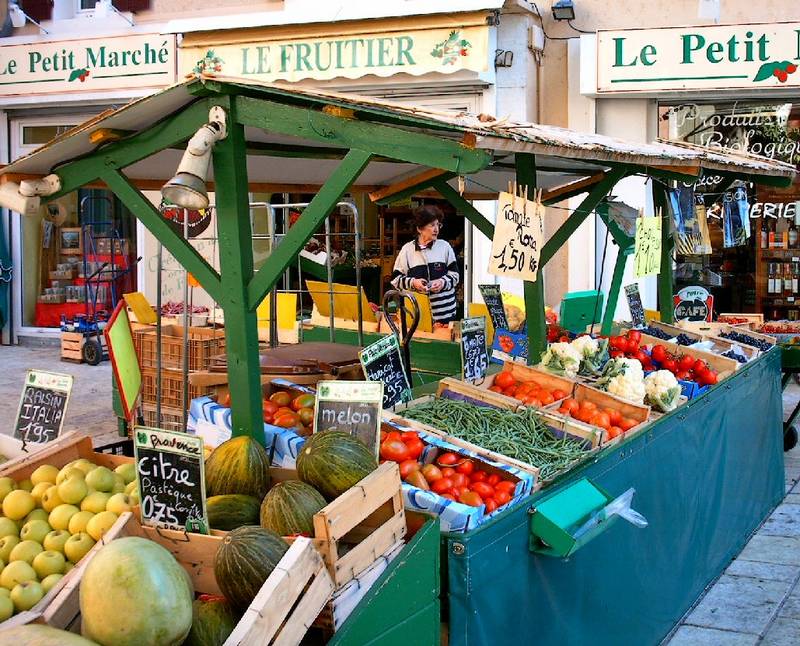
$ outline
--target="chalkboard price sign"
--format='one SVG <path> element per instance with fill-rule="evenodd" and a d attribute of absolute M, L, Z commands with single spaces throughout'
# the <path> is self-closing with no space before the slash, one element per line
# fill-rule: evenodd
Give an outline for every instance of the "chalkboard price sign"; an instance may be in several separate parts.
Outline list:
<path fill-rule="evenodd" d="M 628 285 L 624 288 L 629 307 L 633 327 L 643 327 L 645 322 L 644 310 L 639 290 L 638 284 L 634 283 L 635 284 Z"/>
<path fill-rule="evenodd" d="M 495 329 L 509 329 L 509 325 L 507 319 L 504 308 L 501 290 L 499 285 L 488 284 L 478 286 L 488 310 L 493 325 Z"/>
<path fill-rule="evenodd" d="M 390 408 L 398 403 L 411 400 L 411 388 L 404 369 L 397 338 L 393 335 L 389 335 L 364 348 L 359 354 L 359 358 L 366 376 L 369 381 L 383 382 L 383 409 Z"/>
<path fill-rule="evenodd" d="M 64 418 L 73 382 L 73 376 L 36 370 L 28 370 L 14 429 L 13 436 L 25 442 L 40 443 L 47 443 L 58 437 L 63 426 Z"/>
<path fill-rule="evenodd" d="M 134 427 L 134 448 L 139 487 L 142 523 L 149 526 L 208 534 L 208 523 L 205 503 L 204 456 L 203 440 L 196 436 L 144 427 Z"/>
<path fill-rule="evenodd" d="M 374 381 L 320 381 L 317 387 L 314 429 L 314 433 L 335 430 L 347 432 L 365 443 L 374 453 L 377 459 L 379 451 L 379 438 L 384 389 L 383 383 Z"/>
<path fill-rule="evenodd" d="M 461 338 L 462 374 L 464 381 L 481 381 L 485 376 L 488 365 L 487 348 L 486 321 L 484 316 L 464 319 L 460 322 Z"/>

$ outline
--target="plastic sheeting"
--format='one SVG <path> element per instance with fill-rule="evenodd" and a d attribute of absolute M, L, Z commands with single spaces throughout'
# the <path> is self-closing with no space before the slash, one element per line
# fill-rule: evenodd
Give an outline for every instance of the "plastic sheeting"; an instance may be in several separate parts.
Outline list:
<path fill-rule="evenodd" d="M 602 452 L 596 460 L 568 476 L 563 485 L 586 476 L 614 496 L 633 486 L 636 490 L 636 507 L 650 523 L 647 529 L 637 529 L 626 523 L 616 523 L 567 560 L 535 555 L 528 550 L 529 513 L 539 494 L 467 534 L 444 534 L 451 646 L 472 646 L 480 644 L 637 645 L 656 644 L 668 633 L 703 590 L 725 568 L 784 494 L 782 411 L 779 349 L 773 349 L 710 391 L 660 419 L 648 431 Z M 559 483 L 545 490 L 547 496 L 563 484 Z"/>

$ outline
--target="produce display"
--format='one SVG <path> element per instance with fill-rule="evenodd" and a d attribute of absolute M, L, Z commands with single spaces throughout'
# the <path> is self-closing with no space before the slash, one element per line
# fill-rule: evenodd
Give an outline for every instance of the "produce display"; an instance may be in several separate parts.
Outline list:
<path fill-rule="evenodd" d="M 620 411 L 613 408 L 603 408 L 588 400 L 579 401 L 573 398 L 567 398 L 562 403 L 557 412 L 594 426 L 602 428 L 606 431 L 606 439 L 610 440 L 626 432 L 640 423 L 636 420 L 622 415 Z"/>
<path fill-rule="evenodd" d="M 613 336 L 609 338 L 610 358 L 621 358 L 621 357 L 638 360 L 642 365 L 643 369 L 648 369 L 650 362 L 650 358 L 646 351 L 641 347 L 641 333 L 644 331 L 634 330 L 629 330 L 625 335 Z"/>
<path fill-rule="evenodd" d="M 228 637 L 233 631 L 240 618 L 239 614 L 223 596 L 202 594 L 192 603 L 192 623 L 191 628 L 182 646 L 207 646 L 223 644 Z"/>
<path fill-rule="evenodd" d="M 757 338 L 742 332 L 729 331 L 731 332 L 723 332 L 718 336 L 732 341 L 757 348 L 762 351 L 767 351 L 773 347 L 773 344 L 763 339 Z"/>
<path fill-rule="evenodd" d="M 314 531 L 313 522 L 313 516 L 323 508 L 327 503 L 324 497 L 313 487 L 303 482 L 297 481 L 286 481 L 277 484 L 267 493 L 260 507 L 260 523 L 262 527 L 269 529 L 281 536 L 288 536 L 301 535 L 312 536 Z"/>
<path fill-rule="evenodd" d="M 662 412 L 669 412 L 677 407 L 681 393 L 681 387 L 676 377 L 672 372 L 665 370 L 657 370 L 647 375 L 644 380 L 646 395 L 645 399 L 651 406 Z"/>
<path fill-rule="evenodd" d="M 210 528 L 223 531 L 228 531 L 244 525 L 258 525 L 261 501 L 254 496 L 242 494 L 222 494 L 206 498 L 206 510 Z"/>
<path fill-rule="evenodd" d="M 304 393 L 293 397 L 290 393 L 283 391 L 278 391 L 265 398 L 262 403 L 263 421 L 268 424 L 292 430 L 299 435 L 305 437 L 313 434 L 315 398 L 313 394 Z M 221 406 L 230 407 L 230 393 L 226 393 L 217 401 Z"/>
<path fill-rule="evenodd" d="M 270 484 L 269 465 L 269 457 L 265 449 L 255 440 L 247 436 L 239 436 L 225 442 L 215 449 L 205 462 L 205 479 L 207 496 L 215 496 L 225 494 L 241 494 L 253 496 L 261 500 L 266 494 Z"/>
<path fill-rule="evenodd" d="M 636 404 L 642 404 L 645 396 L 643 365 L 639 360 L 621 357 L 610 359 L 606 364 L 600 377 L 594 386 Z"/>
<path fill-rule="evenodd" d="M 328 500 L 334 499 L 364 478 L 378 467 L 377 460 L 364 443 L 353 437 L 348 433 L 340 431 L 327 431 L 327 432 L 315 434 L 308 438 L 297 458 L 297 472 L 299 479 L 312 486 Z"/>
<path fill-rule="evenodd" d="M 583 443 L 567 437 L 559 438 L 549 429 L 535 410 L 528 408 L 515 412 L 487 407 L 478 408 L 470 404 L 436 397 L 430 401 L 405 409 L 402 416 L 446 431 L 453 436 L 502 455 L 516 459 L 539 468 L 543 479 L 549 479 L 582 457 L 586 449 Z"/>
<path fill-rule="evenodd" d="M 702 386 L 707 386 L 716 384 L 718 380 L 718 373 L 710 368 L 708 364 L 704 361 L 685 354 L 672 354 L 665 345 L 657 344 L 652 347 L 650 357 L 653 365 L 670 372 L 680 381 L 692 381 Z"/>
<path fill-rule="evenodd" d="M 0 520 L 0 622 L 16 613 L 31 609 L 85 555 L 116 521 L 119 514 L 132 509 L 139 501 L 135 469 L 132 463 L 119 466 L 113 471 L 83 458 L 71 462 L 62 468 L 46 464 L 34 470 L 30 478 L 17 482 L 9 477 L 0 477 L 0 501 L 3 507 Z"/>
<path fill-rule="evenodd" d="M 543 407 L 565 398 L 569 394 L 561 389 L 549 389 L 541 385 L 536 380 L 520 381 L 514 378 L 510 372 L 505 371 L 497 374 L 489 390 L 512 397 L 529 406 L 538 407 Z"/>
<path fill-rule="evenodd" d="M 723 352 L 720 356 L 733 359 L 742 364 L 747 363 L 747 357 L 744 355 L 737 352 L 732 348 L 729 351 Z"/>

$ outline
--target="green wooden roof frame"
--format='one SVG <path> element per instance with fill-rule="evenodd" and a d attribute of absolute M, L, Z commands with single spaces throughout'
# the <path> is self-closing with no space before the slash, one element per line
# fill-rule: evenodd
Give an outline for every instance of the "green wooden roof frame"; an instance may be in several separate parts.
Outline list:
<path fill-rule="evenodd" d="M 278 89 L 198 79 L 187 86 L 196 100 L 145 129 L 51 169 L 61 177 L 62 189 L 45 200 L 55 199 L 94 181 L 102 180 L 224 310 L 233 435 L 248 435 L 264 443 L 256 309 L 287 267 L 373 158 L 393 159 L 447 172 L 405 191 L 406 195 L 434 188 L 490 240 L 495 227 L 446 181 L 456 176 L 468 176 L 490 166 L 495 159 L 491 151 L 468 146 L 454 136 L 464 132 L 455 125 L 396 112 L 373 105 L 339 104 L 347 110 L 339 114 L 321 110 L 324 105 L 338 105 L 334 98 L 295 95 Z M 286 236 L 260 269 L 254 268 L 249 216 L 246 126 L 326 144 L 326 150 L 346 151 L 338 165 Z M 123 169 L 162 150 L 182 146 L 208 119 L 209 110 L 216 106 L 226 110 L 229 134 L 211 150 L 216 188 L 220 273 L 215 270 L 189 243 L 171 229 L 155 207 L 125 175 Z M 642 174 L 664 179 L 696 181 L 696 175 L 606 161 L 597 164 L 607 169 L 593 184 L 558 194 L 552 203 L 585 193 L 583 201 L 541 249 L 540 268 L 544 267 L 622 178 Z M 523 284 L 528 323 L 529 362 L 536 363 L 546 344 L 543 279 Z M 672 286 L 669 244 L 664 243 L 659 291 L 663 317 L 669 319 Z M 514 153 L 517 184 L 536 189 L 536 155 L 529 153 Z M 616 267 L 608 304 L 616 303 L 627 253 L 621 255 L 622 267 Z M 285 152 L 318 159 L 318 150 L 300 146 Z M 759 180 L 781 185 L 791 182 L 790 178 L 758 176 Z M 662 184 L 658 184 L 656 200 L 667 203 Z M 608 305 L 604 321 L 613 315 L 613 307 Z M 666 243 L 671 242 L 667 227 L 663 227 Z"/>

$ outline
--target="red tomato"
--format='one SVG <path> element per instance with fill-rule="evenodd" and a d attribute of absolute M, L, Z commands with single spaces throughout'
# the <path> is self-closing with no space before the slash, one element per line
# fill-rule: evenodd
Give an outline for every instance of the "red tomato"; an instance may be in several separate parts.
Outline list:
<path fill-rule="evenodd" d="M 495 485 L 495 492 L 506 492 L 513 495 L 516 490 L 516 483 L 508 480 L 503 480 Z"/>
<path fill-rule="evenodd" d="M 622 417 L 621 412 L 615 409 L 608 408 L 604 410 L 608 414 L 610 423 L 612 425 L 617 425 Z"/>
<path fill-rule="evenodd" d="M 492 474 L 487 477 L 487 478 L 486 482 L 493 487 L 498 483 L 500 482 L 500 476 L 496 474 Z"/>
<path fill-rule="evenodd" d="M 630 329 L 632 330 L 628 330 L 627 335 L 626 335 L 629 340 L 634 340 L 637 344 L 641 342 L 641 333 L 637 330 L 636 330 Z"/>
<path fill-rule="evenodd" d="M 451 478 L 456 472 L 454 468 L 448 467 L 440 467 L 441 469 L 442 476 L 447 478 Z"/>
<path fill-rule="evenodd" d="M 667 358 L 667 354 L 666 349 L 663 345 L 658 344 L 653 346 L 651 354 L 652 359 L 660 364 Z"/>
<path fill-rule="evenodd" d="M 456 472 L 468 476 L 473 472 L 474 468 L 474 463 L 470 460 L 466 460 L 456 467 Z"/>
<path fill-rule="evenodd" d="M 295 427 L 299 423 L 299 419 L 296 414 L 292 413 L 285 413 L 287 414 L 282 414 L 274 418 L 274 425 L 279 427 L 286 428 L 291 428 Z"/>
<path fill-rule="evenodd" d="M 436 493 L 442 493 L 446 492 L 453 487 L 453 483 L 451 479 L 444 477 L 436 480 L 431 484 L 431 489 Z"/>
<path fill-rule="evenodd" d="M 468 491 L 461 494 L 458 499 L 461 503 L 474 507 L 478 507 L 482 505 L 483 501 L 480 495 L 472 491 Z"/>
<path fill-rule="evenodd" d="M 500 387 L 501 389 L 505 389 L 517 383 L 511 373 L 507 371 L 504 371 L 497 374 L 494 379 L 493 385 Z"/>
<path fill-rule="evenodd" d="M 278 410 L 274 413 L 274 417 L 278 417 L 285 414 L 294 414 L 294 411 L 290 410 L 292 409 L 288 407 L 281 407 L 277 409 Z"/>
<path fill-rule="evenodd" d="M 605 429 L 609 428 L 611 424 L 609 415 L 602 412 L 597 412 L 590 418 L 589 422 L 591 425 L 598 426 Z"/>
<path fill-rule="evenodd" d="M 606 439 L 609 440 L 613 439 L 619 435 L 623 432 L 621 428 L 617 426 L 612 426 L 606 430 Z"/>
<path fill-rule="evenodd" d="M 453 482 L 455 487 L 467 487 L 469 483 L 468 477 L 464 474 L 456 472 L 456 473 L 449 477 Z"/>
<path fill-rule="evenodd" d="M 452 501 L 457 501 L 456 497 L 453 495 L 449 493 L 441 493 L 443 494 L 438 494 L 442 497 Z"/>
<path fill-rule="evenodd" d="M 218 403 L 220 406 L 229 408 L 231 404 L 231 400 L 230 393 L 226 392 L 224 395 L 218 398 Z"/>
<path fill-rule="evenodd" d="M 502 391 L 505 395 L 510 397 L 514 397 L 516 393 L 517 387 L 516 385 L 513 385 L 506 388 Z"/>
<path fill-rule="evenodd" d="M 436 461 L 439 466 L 451 466 L 461 462 L 462 458 L 458 455 L 451 452 L 447 452 L 437 457 Z"/>
<path fill-rule="evenodd" d="M 678 368 L 677 362 L 672 359 L 665 359 L 661 364 L 662 368 L 669 371 L 673 373 L 673 374 L 677 372 Z"/>
<path fill-rule="evenodd" d="M 698 359 L 694 361 L 692 369 L 695 373 L 704 371 L 709 369 L 707 365 L 702 359 Z"/>
<path fill-rule="evenodd" d="M 549 392 L 544 390 L 539 391 L 540 396 L 539 398 L 543 405 L 548 405 L 554 403 L 555 399 L 553 395 Z"/>
<path fill-rule="evenodd" d="M 380 457 L 384 459 L 400 463 L 408 460 L 411 458 L 410 453 L 406 444 L 399 440 L 386 439 L 380 446 Z"/>
<path fill-rule="evenodd" d="M 638 360 L 644 366 L 651 364 L 651 359 L 649 355 L 643 350 L 639 349 L 635 354 L 634 358 Z"/>
<path fill-rule="evenodd" d="M 309 425 L 313 423 L 314 415 L 314 411 L 312 408 L 304 407 L 305 408 L 300 408 L 297 412 L 300 422 L 305 425 Z"/>
<path fill-rule="evenodd" d="M 399 465 L 400 474 L 402 479 L 404 479 L 413 471 L 418 471 L 422 466 L 414 459 L 408 459 L 403 461 Z"/>
<path fill-rule="evenodd" d="M 618 425 L 620 429 L 624 432 L 628 431 L 631 428 L 640 423 L 636 420 L 628 417 L 623 417 L 620 421 Z"/>
<path fill-rule="evenodd" d="M 418 438 L 415 438 L 404 442 L 409 452 L 409 456 L 415 459 L 419 457 L 422 453 L 425 446 L 422 440 Z"/>
<path fill-rule="evenodd" d="M 554 389 L 551 393 L 554 399 L 555 400 L 559 400 L 563 399 L 567 397 L 568 393 L 560 389 Z"/>
<path fill-rule="evenodd" d="M 488 498 L 493 497 L 494 493 L 494 488 L 486 482 L 473 482 L 470 486 L 470 490 L 475 492 L 483 498 Z"/>
<path fill-rule="evenodd" d="M 543 402 L 538 398 L 532 395 L 525 396 L 524 403 L 529 406 L 537 408 L 541 408 L 543 406 Z"/>
<path fill-rule="evenodd" d="M 262 406 L 262 410 L 265 415 L 269 414 L 274 417 L 275 413 L 281 408 L 277 404 L 268 400 L 264 400 Z"/>
<path fill-rule="evenodd" d="M 315 405 L 315 396 L 310 394 L 302 394 L 292 400 L 291 407 L 294 411 L 298 411 L 302 408 L 313 408 Z"/>
<path fill-rule="evenodd" d="M 627 338 L 623 336 L 612 336 L 609 340 L 609 344 L 612 349 L 620 350 L 625 351 L 627 347 Z"/>
<path fill-rule="evenodd" d="M 390 441 L 388 440 L 398 441 L 402 441 L 402 436 L 401 432 L 397 431 L 391 431 L 387 433 L 384 441 Z"/>
<path fill-rule="evenodd" d="M 280 407 L 288 407 L 291 402 L 291 397 L 289 393 L 283 391 L 279 391 L 271 395 L 269 399 Z"/>
<path fill-rule="evenodd" d="M 707 370 L 703 377 L 702 385 L 713 385 L 717 383 L 718 377 L 717 373 L 711 370 Z"/>
<path fill-rule="evenodd" d="M 470 482 L 480 482 L 486 480 L 487 474 L 483 471 L 478 470 L 473 472 L 470 476 Z"/>
<path fill-rule="evenodd" d="M 412 440 L 416 440 L 420 438 L 416 431 L 402 431 L 401 434 L 401 440 L 407 443 Z"/>
<path fill-rule="evenodd" d="M 488 499 L 484 502 L 485 506 L 485 510 L 486 514 L 489 514 L 493 512 L 497 509 L 498 505 L 497 504 L 492 498 Z"/>
<path fill-rule="evenodd" d="M 639 341 L 629 338 L 626 343 L 626 347 L 625 349 L 628 353 L 635 354 L 639 349 Z"/>
<path fill-rule="evenodd" d="M 566 398 L 562 404 L 562 407 L 567 408 L 572 412 L 577 411 L 580 407 L 579 402 L 573 398 Z"/>
<path fill-rule="evenodd" d="M 489 390 L 493 392 L 502 393 L 503 391 L 503 389 L 498 386 L 493 385 L 489 387 Z"/>
<path fill-rule="evenodd" d="M 508 492 L 504 492 L 495 492 L 493 498 L 496 503 L 500 506 L 507 503 L 511 500 L 511 496 Z"/>
<path fill-rule="evenodd" d="M 464 486 L 454 486 L 449 491 L 457 500 L 463 492 L 469 491 L 468 487 Z"/>
<path fill-rule="evenodd" d="M 678 361 L 678 364 L 681 371 L 685 371 L 687 372 L 692 369 L 695 363 L 695 359 L 689 355 L 682 355 Z"/>
<path fill-rule="evenodd" d="M 609 354 L 611 358 L 615 358 L 624 357 L 624 352 L 618 349 L 614 349 L 609 352 Z"/>
<path fill-rule="evenodd" d="M 437 466 L 433 464 L 427 464 L 422 467 L 421 471 L 426 480 L 431 483 L 443 477 L 441 470 Z"/>

